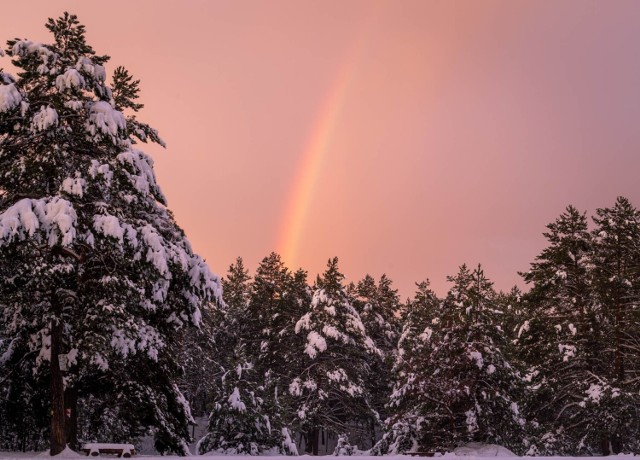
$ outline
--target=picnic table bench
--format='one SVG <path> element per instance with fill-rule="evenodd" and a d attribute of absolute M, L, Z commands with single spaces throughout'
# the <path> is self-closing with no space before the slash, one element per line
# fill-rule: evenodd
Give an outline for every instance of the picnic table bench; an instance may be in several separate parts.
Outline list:
<path fill-rule="evenodd" d="M 94 443 L 88 443 L 83 445 L 81 450 L 88 456 L 98 456 L 101 454 L 109 454 L 116 455 L 119 457 L 130 458 L 136 454 L 135 446 L 131 444 Z"/>

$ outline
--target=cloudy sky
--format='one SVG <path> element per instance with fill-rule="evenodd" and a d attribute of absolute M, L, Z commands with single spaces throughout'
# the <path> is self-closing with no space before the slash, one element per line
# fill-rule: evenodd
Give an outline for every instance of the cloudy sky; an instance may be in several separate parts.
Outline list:
<path fill-rule="evenodd" d="M 336 0 L 81 1 L 43 0 L 2 4 L 0 39 L 21 38 L 49 42 L 44 22 L 66 10 L 76 14 L 87 27 L 88 42 L 100 53 L 111 55 L 110 70 L 121 64 L 142 80 L 143 119 L 159 129 L 169 148 L 147 148 L 155 159 L 157 176 L 180 225 L 216 273 L 223 274 L 238 255 L 253 269 L 270 251 L 278 251 L 292 268 L 303 267 L 313 276 L 335 255 L 349 281 L 388 273 L 404 297 L 412 295 L 414 282 L 429 278 L 440 295 L 447 291 L 446 275 L 454 274 L 461 263 L 481 264 L 498 289 L 509 289 L 544 246 L 543 230 L 569 203 L 589 212 L 612 204 L 622 194 L 640 207 L 640 57 L 640 2 L 630 1 L 520 1 Z"/>

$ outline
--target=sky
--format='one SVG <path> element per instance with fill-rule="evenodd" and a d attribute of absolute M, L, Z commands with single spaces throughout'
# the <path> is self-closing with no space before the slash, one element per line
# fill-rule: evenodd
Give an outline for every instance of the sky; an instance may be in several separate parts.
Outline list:
<path fill-rule="evenodd" d="M 46 43 L 50 41 L 44 22 L 69 10 L 87 27 L 87 40 L 98 53 L 113 56 L 106 70 L 122 65 L 141 80 L 142 119 L 158 129 L 168 148 L 144 147 L 154 157 L 157 177 L 177 220 L 196 250 L 222 276 L 239 255 L 251 270 L 273 250 L 281 254 L 289 267 L 308 269 L 311 279 L 325 268 L 328 259 L 337 255 L 347 282 L 387 273 L 404 299 L 414 293 L 415 283 L 427 279 L 441 296 L 449 289 L 445 277 L 456 273 L 460 264 L 481 265 L 498 290 L 522 284 L 517 272 L 524 271 L 545 246 L 542 232 L 570 203 L 592 215 L 596 208 L 611 206 L 620 194 L 640 206 L 639 168 L 640 136 L 640 1 L 600 1 L 272 0 L 108 1 L 34 0 L 27 2 L 4 2 L 0 16 L 0 39 L 26 38 Z"/>

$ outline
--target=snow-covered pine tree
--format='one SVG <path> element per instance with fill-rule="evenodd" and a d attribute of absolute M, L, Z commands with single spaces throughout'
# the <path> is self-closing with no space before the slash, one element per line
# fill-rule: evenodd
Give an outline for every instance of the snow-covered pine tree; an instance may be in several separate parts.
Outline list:
<path fill-rule="evenodd" d="M 306 451 L 318 455 L 319 436 L 321 431 L 337 434 L 347 433 L 357 424 L 372 417 L 371 399 L 364 381 L 371 377 L 368 363 L 371 357 L 381 353 L 367 334 L 359 314 L 350 302 L 342 282 L 344 278 L 338 268 L 338 258 L 329 260 L 327 269 L 317 280 L 309 310 L 296 322 L 295 331 L 306 339 L 303 347 L 291 354 L 293 362 L 302 362 L 301 372 L 292 379 L 288 388 L 289 395 L 293 397 L 294 411 L 297 426 L 306 434 Z"/>
<path fill-rule="evenodd" d="M 247 325 L 247 333 L 245 337 L 250 355 L 256 357 L 256 366 L 259 373 L 263 374 L 263 379 L 271 376 L 274 386 L 273 390 L 281 394 L 288 384 L 288 379 L 292 369 L 292 363 L 288 357 L 291 349 L 297 342 L 302 342 L 296 335 L 294 330 L 297 320 L 303 313 L 306 307 L 304 300 L 299 298 L 300 290 L 295 289 L 294 276 L 285 265 L 278 254 L 272 253 L 261 261 L 257 269 L 251 288 L 251 292 L 245 321 Z M 306 289 L 306 277 L 301 280 Z"/>
<path fill-rule="evenodd" d="M 585 391 L 599 374 L 597 361 L 602 350 L 599 332 L 601 319 L 594 302 L 591 278 L 591 263 L 592 239 L 589 233 L 586 216 L 571 205 L 558 218 L 547 226 L 548 231 L 543 234 L 549 243 L 532 264 L 530 270 L 522 274 L 525 281 L 532 286 L 524 302 L 530 309 L 518 328 L 516 339 L 520 355 L 527 369 L 528 388 L 526 406 L 533 423 L 539 427 L 538 439 L 532 451 L 547 454 L 577 454 L 582 429 L 573 430 L 569 428 L 587 421 L 588 415 L 584 405 L 579 404 Z"/>
<path fill-rule="evenodd" d="M 273 253 L 262 260 L 252 283 L 241 258 L 229 270 L 228 276 L 223 282 L 225 300 L 227 307 L 221 329 L 220 341 L 225 343 L 225 349 L 234 351 L 225 360 L 226 371 L 221 377 L 221 391 L 217 396 L 210 416 L 209 431 L 199 444 L 199 452 L 241 453 L 254 455 L 275 452 L 286 454 L 298 453 L 285 423 L 287 418 L 278 395 L 282 392 L 284 373 L 293 366 L 287 359 L 286 353 L 294 327 L 292 312 L 287 310 L 287 300 L 293 278 L 277 254 Z"/>
<path fill-rule="evenodd" d="M 424 431 L 425 427 L 423 414 L 428 410 L 428 394 L 423 393 L 422 388 L 426 374 L 422 375 L 422 369 L 426 366 L 432 350 L 430 342 L 441 313 L 441 302 L 430 288 L 427 280 L 417 284 L 417 289 L 413 299 L 409 300 L 403 310 L 403 322 L 395 356 L 395 363 L 392 369 L 391 377 L 393 388 L 388 404 L 389 417 L 385 421 L 385 431 L 383 437 L 372 449 L 372 453 L 376 455 L 395 454 L 418 450 L 424 447 L 428 434 Z"/>
<path fill-rule="evenodd" d="M 600 436 L 600 451 L 604 454 L 623 451 L 633 451 L 639 448 L 640 430 L 637 423 L 638 411 L 640 404 L 640 356 L 638 352 L 640 344 L 640 212 L 625 197 L 619 197 L 611 208 L 597 209 L 593 220 L 597 227 L 593 231 L 593 280 L 595 295 L 601 314 L 601 323 L 596 325 L 603 341 L 598 366 L 602 379 L 589 388 L 590 402 L 594 412 L 590 425 L 591 437 Z"/>
<path fill-rule="evenodd" d="M 411 335 L 403 333 L 401 347 L 412 347 L 413 365 L 400 370 L 390 405 L 403 409 L 395 417 L 395 423 L 391 424 L 392 437 L 387 436 L 387 445 L 397 452 L 412 450 L 424 451 L 446 449 L 471 441 L 495 443 L 519 450 L 524 420 L 519 410 L 520 374 L 507 360 L 504 351 L 504 333 L 496 322 L 493 300 L 495 296 L 491 283 L 486 279 L 480 266 L 471 272 L 464 264 L 457 275 L 448 279 L 454 284 L 443 304 L 440 315 L 416 337 L 416 343 L 405 342 Z M 402 360 L 412 359 L 405 350 Z"/>
<path fill-rule="evenodd" d="M 301 369 L 302 363 L 296 359 L 292 359 L 293 350 L 303 347 L 303 338 L 295 333 L 296 321 L 308 307 L 310 300 L 309 290 L 306 281 L 306 273 L 303 269 L 291 274 L 278 254 L 272 253 L 261 261 L 254 276 L 246 318 L 248 328 L 244 340 L 255 361 L 256 377 L 264 387 L 263 409 L 264 415 L 269 417 L 273 428 L 286 435 L 282 442 L 285 446 L 291 432 L 292 413 L 291 400 L 287 393 L 289 382 Z"/>
<path fill-rule="evenodd" d="M 108 57 L 99 55 L 85 41 L 85 30 L 74 15 L 66 13 L 46 23 L 55 40 L 50 45 L 19 39 L 9 40 L 6 52 L 20 71 L 17 78 L 0 72 L 0 259 L 0 328 L 11 349 L 5 362 L 19 362 L 36 376 L 50 379 L 52 391 L 51 454 L 58 453 L 66 446 L 63 389 L 76 391 L 80 399 L 92 397 L 109 402 L 131 437 L 141 433 L 141 428 L 154 427 L 157 440 L 164 448 L 185 454 L 190 416 L 188 405 L 174 382 L 181 369 L 174 352 L 179 329 L 200 323 L 201 309 L 220 298 L 220 283 L 201 258 L 194 254 L 182 230 L 177 226 L 155 179 L 152 159 L 136 147 L 137 141 L 162 143 L 156 132 L 133 116 L 125 116 L 121 110 L 137 110 L 138 83 L 120 68 L 111 87 L 107 85 L 105 67 Z M 64 355 L 68 370 L 64 383 L 60 369 L 60 355 Z M 7 370 L 15 380 L 23 377 L 18 367 Z"/>
<path fill-rule="evenodd" d="M 366 444 L 361 442 L 362 447 L 369 447 L 375 445 L 379 424 L 387 418 L 386 406 L 391 392 L 391 370 L 393 366 L 399 333 L 399 324 L 396 314 L 399 309 L 399 297 L 396 290 L 392 288 L 392 280 L 383 273 L 378 283 L 369 275 L 359 282 L 354 290 L 355 297 L 353 303 L 361 317 L 363 323 L 368 334 L 382 353 L 372 357 L 370 362 L 371 372 L 374 378 L 367 379 L 366 384 L 371 395 L 376 417 L 370 420 L 369 438 Z"/>
<path fill-rule="evenodd" d="M 297 455 L 297 449 L 288 430 L 277 417 L 270 417 L 265 406 L 265 398 L 270 396 L 261 378 L 257 375 L 253 364 L 247 358 L 243 344 L 239 343 L 235 350 L 233 362 L 237 365 L 222 376 L 221 392 L 215 402 L 209 420 L 208 432 L 198 443 L 198 454 L 213 453 L 229 455 L 247 455 L 274 454 Z"/>
<path fill-rule="evenodd" d="M 596 226 L 593 232 L 594 244 L 594 282 L 599 301 L 610 326 L 608 341 L 609 346 L 603 356 L 603 366 L 609 368 L 607 373 L 617 382 L 624 382 L 627 377 L 638 372 L 639 361 L 636 345 L 640 336 L 633 326 L 637 326 L 640 303 L 640 213 L 625 197 L 618 197 L 612 208 L 597 209 L 594 219 Z M 634 343 L 627 343 L 630 338 Z"/>

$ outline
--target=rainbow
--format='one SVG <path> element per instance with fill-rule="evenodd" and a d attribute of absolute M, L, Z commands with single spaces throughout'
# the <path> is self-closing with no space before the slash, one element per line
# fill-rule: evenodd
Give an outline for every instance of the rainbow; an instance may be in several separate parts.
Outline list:
<path fill-rule="evenodd" d="M 347 52 L 316 119 L 309 139 L 303 152 L 290 192 L 280 230 L 277 251 L 289 267 L 293 268 L 298 261 L 298 257 L 306 222 L 324 164 L 330 152 L 334 135 L 338 126 L 350 89 L 357 73 L 358 62 L 378 18 L 382 17 L 382 3 L 375 2 L 369 15 L 361 24 L 360 30 Z"/>
<path fill-rule="evenodd" d="M 347 92 L 354 75 L 355 61 L 350 61 L 342 68 L 334 82 L 316 121 L 309 140 L 305 149 L 292 186 L 281 227 L 278 251 L 285 262 L 291 267 L 296 263 L 306 220 L 309 214 L 310 206 L 316 191 L 318 180 L 331 147 L 334 134 L 336 130 L 345 101 Z"/>

